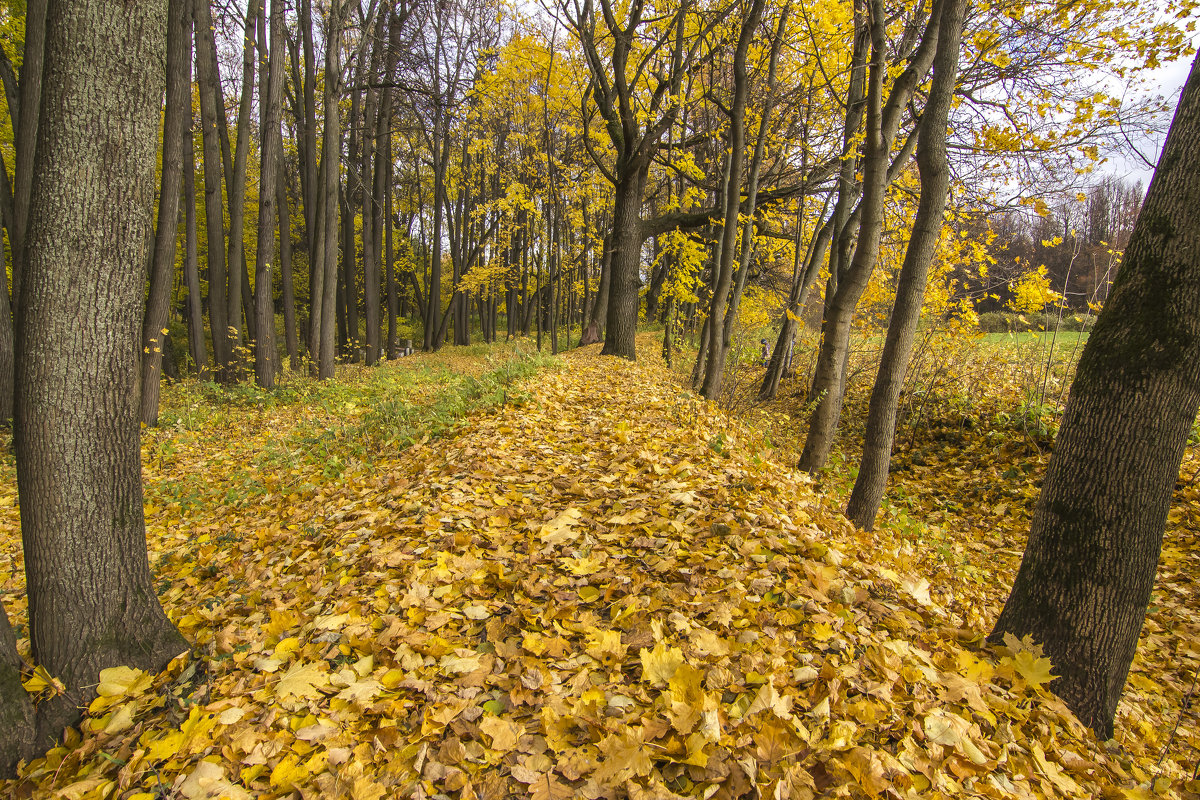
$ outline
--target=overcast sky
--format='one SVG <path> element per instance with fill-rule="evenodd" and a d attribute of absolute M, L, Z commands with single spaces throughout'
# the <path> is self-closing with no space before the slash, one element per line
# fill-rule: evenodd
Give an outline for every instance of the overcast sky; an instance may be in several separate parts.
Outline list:
<path fill-rule="evenodd" d="M 1152 72 L 1147 83 L 1154 94 L 1164 97 L 1169 104 L 1172 116 L 1178 101 L 1180 92 L 1190 70 L 1192 62 L 1191 58 L 1181 58 Z M 1141 161 L 1132 159 L 1113 158 L 1099 170 L 1123 178 L 1131 182 L 1140 181 L 1144 187 L 1148 186 L 1153 170 Z M 1139 143 L 1139 148 L 1149 160 L 1156 162 L 1163 142 L 1160 137 L 1153 140 L 1148 139 Z"/>

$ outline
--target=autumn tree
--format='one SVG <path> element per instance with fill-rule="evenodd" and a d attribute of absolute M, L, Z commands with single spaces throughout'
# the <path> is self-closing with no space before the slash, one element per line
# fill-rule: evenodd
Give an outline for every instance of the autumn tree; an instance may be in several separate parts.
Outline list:
<path fill-rule="evenodd" d="M 1196 60 L 1183 90 L 1167 140 L 1112 291 L 1081 357 L 1031 526 L 1028 544 L 1010 595 L 990 637 L 997 643 L 1007 634 L 1040 642 L 1058 674 L 1051 687 L 1103 739 L 1111 738 L 1116 705 L 1122 693 L 1152 591 L 1165 523 L 1183 452 L 1200 407 L 1200 265 L 1194 256 L 1200 249 L 1200 59 Z"/>
<path fill-rule="evenodd" d="M 148 563 L 143 516 L 139 430 L 139 365 L 144 273 L 150 237 L 156 138 L 163 87 L 167 2 L 142 3 L 133 15 L 123 3 L 101 0 L 85 3 L 51 0 L 47 15 L 43 96 L 31 203 L 19 325 L 15 441 L 33 658 L 64 684 L 65 692 L 38 705 L 39 740 L 44 745 L 78 718 L 94 694 L 99 670 L 122 664 L 157 671 L 187 647 L 156 599 Z M 11 705 L 0 712 L 12 719 Z"/>
<path fill-rule="evenodd" d="M 929 96 L 919 125 L 916 159 L 921 181 L 921 196 L 897 284 L 896 295 L 868 411 L 861 464 L 848 505 L 847 514 L 861 528 L 871 530 L 885 489 L 891 456 L 899 398 L 916 334 L 929 271 L 941 233 L 950 180 L 946 143 L 946 131 L 958 70 L 959 47 L 965 0 L 944 0 Z"/>
<path fill-rule="evenodd" d="M 652 7 L 643 0 L 635 0 L 625 9 L 607 0 L 574 0 L 560 9 L 583 49 L 589 81 L 586 97 L 593 101 L 587 112 L 598 114 L 615 154 L 610 165 L 597 152 L 589 139 L 585 139 L 597 166 L 615 187 L 606 334 L 603 353 L 634 359 L 636 326 L 638 321 L 641 250 L 648 233 L 643 223 L 644 183 L 664 134 L 674 123 L 679 112 L 679 96 L 685 74 L 697 58 L 708 27 L 687 1 L 668 11 Z M 688 26 L 694 21 L 699 33 L 689 33 Z"/>

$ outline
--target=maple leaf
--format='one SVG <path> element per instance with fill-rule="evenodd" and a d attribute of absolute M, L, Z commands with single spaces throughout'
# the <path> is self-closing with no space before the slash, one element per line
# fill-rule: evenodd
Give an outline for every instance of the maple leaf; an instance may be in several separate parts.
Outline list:
<path fill-rule="evenodd" d="M 668 648 L 665 642 L 660 641 L 653 650 L 642 648 L 639 652 L 642 668 L 643 679 L 653 686 L 660 688 L 665 687 L 678 668 L 684 663 L 684 657 L 682 651 L 678 648 Z"/>
<path fill-rule="evenodd" d="M 595 778 L 601 785 L 615 786 L 632 777 L 639 776 L 643 777 L 651 773 L 652 764 L 648 750 L 639 732 L 627 729 L 620 733 L 607 735 L 600 743 L 599 747 L 603 756 L 594 774 Z"/>
<path fill-rule="evenodd" d="M 515 748 L 518 740 L 524 731 L 523 726 L 509 720 L 494 716 L 485 716 L 478 724 L 481 731 L 490 738 L 492 749 L 502 752 L 507 752 Z"/>
<path fill-rule="evenodd" d="M 1050 659 L 1043 657 L 1037 657 L 1029 651 L 1023 651 L 1016 654 L 1011 660 L 1012 667 L 1028 686 L 1041 691 L 1043 687 L 1057 677 L 1051 673 L 1052 665 Z"/>
<path fill-rule="evenodd" d="M 227 778 L 221 765 L 208 761 L 200 761 L 178 787 L 178 793 L 188 800 L 248 800 L 252 796 L 245 789 L 230 782 Z"/>
<path fill-rule="evenodd" d="M 581 521 L 582 513 L 578 508 L 568 508 L 556 516 L 549 522 L 541 526 L 539 533 L 539 537 L 544 544 L 555 546 L 574 540 L 581 534 L 573 528 Z"/>
<path fill-rule="evenodd" d="M 329 675 L 316 664 L 304 664 L 297 662 L 282 676 L 276 686 L 276 693 L 280 698 L 294 697 L 306 699 L 316 699 L 323 696 L 321 688 L 329 685 Z"/>

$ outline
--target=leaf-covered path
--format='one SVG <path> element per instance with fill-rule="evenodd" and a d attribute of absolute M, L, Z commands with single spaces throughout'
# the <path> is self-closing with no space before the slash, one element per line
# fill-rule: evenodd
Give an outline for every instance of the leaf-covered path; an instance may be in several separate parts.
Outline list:
<path fill-rule="evenodd" d="M 311 475 L 227 509 L 197 509 L 178 520 L 151 513 L 150 545 L 165 605 L 208 667 L 181 660 L 164 677 L 109 670 L 85 726 L 86 734 L 29 766 L 13 792 L 34 797 L 411 797 L 489 798 L 982 797 L 1122 796 L 1139 781 L 1044 691 L 1049 664 L 1025 647 L 1006 655 L 980 650 L 980 634 L 939 604 L 923 576 L 904 572 L 894 552 L 864 540 L 796 474 L 769 459 L 756 435 L 677 387 L 662 368 L 597 356 L 591 347 L 530 381 L 518 402 L 473 418 L 460 434 L 398 451 L 385 445 L 333 481 Z"/>

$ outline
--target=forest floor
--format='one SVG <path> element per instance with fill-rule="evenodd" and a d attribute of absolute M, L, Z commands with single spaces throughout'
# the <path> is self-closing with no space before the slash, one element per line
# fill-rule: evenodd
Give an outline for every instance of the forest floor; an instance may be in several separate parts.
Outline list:
<path fill-rule="evenodd" d="M 1194 716 L 1180 715 L 1199 663 L 1200 500 L 1194 479 L 1182 480 L 1150 613 L 1113 742 L 1098 743 L 1046 689 L 1053 668 L 1028 642 L 990 649 L 982 641 L 1011 581 L 1054 424 L 1020 382 L 975 374 L 989 358 L 1012 373 L 1010 355 L 930 353 L 910 392 L 892 496 L 876 534 L 857 532 L 840 514 L 852 471 L 848 448 L 817 481 L 790 468 L 804 410 L 790 385 L 772 405 L 728 413 L 695 398 L 652 356 L 635 364 L 599 356 L 597 345 L 551 360 L 494 347 L 413 357 L 374 370 L 347 368 L 329 385 L 298 381 L 272 393 L 181 384 L 164 392 L 163 425 L 144 436 L 148 546 L 165 609 L 196 648 L 158 677 L 123 669 L 106 671 L 80 734 L 24 768 L 0 795 L 77 798 L 447 798 L 1195 797 L 1200 736 Z M 28 641 L 13 470 L 10 455 L 0 468 L 0 592 L 27 653 Z M 847 442 L 853 441 L 858 392 L 847 411 Z M 1200 462 L 1190 448 L 1183 474 L 1194 477 Z M 53 691 L 36 672 L 26 686 Z"/>

